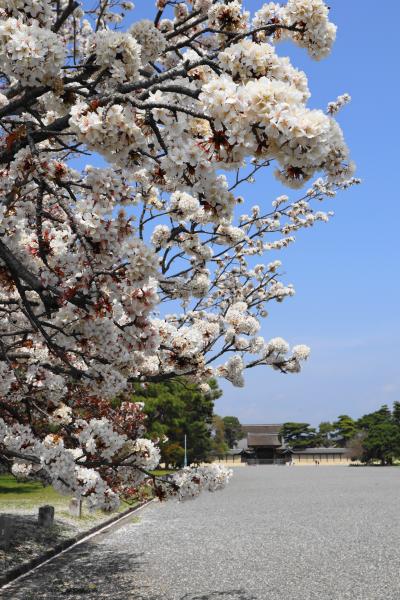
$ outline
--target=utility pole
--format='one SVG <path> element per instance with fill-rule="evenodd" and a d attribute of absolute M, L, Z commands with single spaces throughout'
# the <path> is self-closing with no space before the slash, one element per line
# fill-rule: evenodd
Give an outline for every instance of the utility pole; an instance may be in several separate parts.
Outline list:
<path fill-rule="evenodd" d="M 187 436 L 185 433 L 184 438 L 184 468 L 187 467 Z"/>

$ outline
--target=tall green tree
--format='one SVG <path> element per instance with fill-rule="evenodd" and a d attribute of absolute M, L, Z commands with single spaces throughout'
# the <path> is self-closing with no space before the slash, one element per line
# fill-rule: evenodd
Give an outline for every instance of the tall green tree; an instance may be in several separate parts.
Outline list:
<path fill-rule="evenodd" d="M 364 451 L 362 457 L 363 462 L 369 462 L 375 460 L 379 460 L 382 465 L 387 465 L 392 464 L 394 459 L 400 457 L 400 429 L 398 425 L 393 422 L 385 421 L 380 422 L 376 422 L 370 426 L 366 436 L 363 441 L 363 447 Z"/>
<path fill-rule="evenodd" d="M 233 448 L 236 447 L 238 441 L 244 437 L 242 426 L 239 420 L 236 416 L 223 416 L 224 428 L 224 432 L 225 440 L 229 448 Z"/>
<path fill-rule="evenodd" d="M 332 439 L 336 433 L 334 425 L 331 422 L 326 421 L 319 423 L 318 431 L 316 435 L 315 442 L 316 446 L 329 447 L 336 445 Z"/>
<path fill-rule="evenodd" d="M 289 447 L 296 448 L 315 447 L 317 444 L 317 431 L 307 423 L 289 422 L 285 422 L 282 427 L 280 433 Z"/>
<path fill-rule="evenodd" d="M 356 421 L 353 418 L 346 414 L 339 416 L 333 424 L 336 430 L 337 439 L 336 442 L 338 446 L 347 446 L 350 440 L 352 440 L 356 434 L 358 429 Z"/>
<path fill-rule="evenodd" d="M 373 426 L 384 423 L 392 423 L 392 415 L 390 410 L 386 404 L 380 407 L 377 411 L 367 414 L 361 417 L 357 422 L 357 428 L 363 430 L 370 430 Z"/>
<path fill-rule="evenodd" d="M 393 405 L 392 416 L 393 422 L 400 427 L 400 403 L 399 401 L 395 401 Z"/>
<path fill-rule="evenodd" d="M 360 430 L 364 432 L 362 461 L 369 462 L 379 460 L 382 465 L 388 464 L 392 464 L 393 460 L 400 457 L 400 403 L 394 403 L 392 413 L 386 404 L 381 406 L 377 411 L 365 415 L 358 420 L 357 424 Z"/>
<path fill-rule="evenodd" d="M 183 378 L 179 378 L 160 383 L 148 384 L 144 389 L 137 385 L 135 389 L 134 402 L 144 402 L 144 411 L 147 416 L 146 424 L 147 436 L 152 439 L 160 439 L 161 461 L 176 467 L 182 466 L 184 451 L 184 437 L 187 436 L 187 453 L 189 463 L 208 460 L 212 449 L 212 426 L 214 402 L 222 393 L 215 380 L 210 381 L 211 393 L 207 395 L 200 392 L 196 385 L 189 383 Z M 162 441 L 165 436 L 167 441 Z"/>

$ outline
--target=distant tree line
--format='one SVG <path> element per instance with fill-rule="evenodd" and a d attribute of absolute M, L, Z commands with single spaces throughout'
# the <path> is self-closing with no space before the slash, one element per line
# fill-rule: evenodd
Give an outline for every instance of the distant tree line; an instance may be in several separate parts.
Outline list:
<path fill-rule="evenodd" d="M 161 452 L 161 461 L 170 467 L 181 467 L 184 460 L 184 440 L 186 434 L 188 464 L 211 461 L 215 455 L 222 455 L 235 445 L 242 436 L 241 424 L 235 416 L 220 417 L 214 413 L 214 401 L 223 394 L 215 380 L 209 382 L 211 392 L 207 394 L 202 393 L 196 385 L 188 382 L 184 377 L 160 383 L 152 383 L 145 386 L 136 385 L 133 400 L 144 404 L 144 411 L 147 416 L 145 424 L 148 437 L 153 440 L 159 440 L 159 445 Z"/>
<path fill-rule="evenodd" d="M 203 394 L 196 385 L 182 378 L 158 383 L 151 383 L 143 387 L 137 384 L 133 400 L 144 404 L 144 411 L 147 416 L 146 423 L 147 437 L 153 440 L 159 440 L 162 462 L 171 467 L 181 467 L 184 460 L 184 440 L 186 434 L 188 463 L 210 462 L 216 456 L 222 456 L 230 449 L 236 447 L 240 439 L 244 437 L 242 426 L 237 417 L 233 416 L 222 417 L 214 413 L 214 402 L 223 394 L 215 380 L 209 382 L 211 393 Z M 400 459 L 400 402 L 395 402 L 391 410 L 386 404 L 382 406 L 376 411 L 365 415 L 357 420 L 346 414 L 339 415 L 335 421 L 322 421 L 316 429 L 308 423 L 300 422 L 285 422 L 281 429 L 281 434 L 287 446 L 296 449 L 319 447 L 346 447 L 350 457 L 366 463 L 379 462 L 384 465 L 392 464 L 395 460 Z"/>
<path fill-rule="evenodd" d="M 282 426 L 281 434 L 288 446 L 297 449 L 308 447 L 348 447 L 351 458 L 356 458 L 366 463 L 370 463 L 378 461 L 383 465 L 392 464 L 394 460 L 400 459 L 400 402 L 394 402 L 392 410 L 386 405 L 382 405 L 377 411 L 367 414 L 356 420 L 348 415 L 340 415 L 335 422 L 321 422 L 318 428 L 312 428 L 309 423 L 287 422 Z"/>

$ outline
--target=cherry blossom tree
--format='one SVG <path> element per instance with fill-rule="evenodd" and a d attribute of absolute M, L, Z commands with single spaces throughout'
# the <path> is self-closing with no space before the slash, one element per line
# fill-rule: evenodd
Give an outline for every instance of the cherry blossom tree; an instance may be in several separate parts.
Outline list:
<path fill-rule="evenodd" d="M 332 116 L 350 99 L 344 93 L 324 111 L 308 109 L 307 77 L 276 51 L 281 40 L 291 40 L 318 61 L 329 54 L 336 33 L 323 0 L 289 0 L 285 5 L 266 3 L 252 16 L 237 0 L 157 0 L 153 20 L 136 20 L 132 3 L 115 0 L 99 0 L 91 9 L 73 0 L 0 0 L 1 120 L 0 179 L 0 459 L 15 475 L 41 477 L 63 492 L 86 498 L 90 506 L 115 509 L 120 497 L 130 498 L 151 482 L 159 495 L 195 495 L 203 487 L 213 490 L 224 485 L 230 474 L 216 465 L 181 472 L 167 481 L 157 481 L 149 472 L 160 461 L 157 446 L 143 437 L 145 425 L 141 403 L 129 402 L 132 385 L 182 377 L 206 391 L 209 378 L 220 376 L 241 387 L 244 369 L 267 365 L 283 372 L 297 372 L 310 351 L 304 344 L 291 348 L 281 337 L 268 340 L 259 335 L 260 320 L 267 315 L 266 304 L 294 295 L 294 288 L 281 282 L 276 252 L 293 243 L 295 231 L 329 219 L 330 213 L 314 208 L 320 201 L 357 182 L 340 127 Z M 268 206 L 248 206 L 241 215 L 239 187 L 269 169 L 289 188 L 303 190 L 298 197 L 279 196 Z"/>

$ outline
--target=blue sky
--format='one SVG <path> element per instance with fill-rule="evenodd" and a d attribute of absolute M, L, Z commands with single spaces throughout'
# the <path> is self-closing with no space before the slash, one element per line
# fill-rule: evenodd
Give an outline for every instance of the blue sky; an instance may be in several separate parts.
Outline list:
<path fill-rule="evenodd" d="M 322 420 L 331 420 L 343 412 L 357 417 L 376 408 L 381 404 L 400 400 L 399 302 L 400 286 L 398 268 L 400 256 L 398 234 L 400 208 L 397 199 L 399 164 L 396 135 L 399 86 L 397 81 L 398 27 L 400 20 L 400 3 L 395 0 L 386 0 L 383 11 L 377 10 L 377 4 L 371 0 L 330 0 L 331 20 L 339 26 L 337 40 L 331 56 L 320 62 L 311 61 L 304 51 L 287 44 L 278 46 L 278 53 L 291 56 L 293 64 L 307 73 L 312 97 L 308 105 L 325 109 L 328 102 L 345 92 L 351 93 L 353 100 L 338 116 L 357 167 L 357 174 L 363 181 L 362 185 L 341 194 L 324 208 L 336 211 L 332 221 L 296 235 L 297 243 L 275 257 L 283 261 L 286 282 L 295 284 L 296 295 L 282 304 L 271 304 L 261 333 L 269 338 L 281 335 L 292 344 L 305 343 L 312 347 L 312 355 L 300 375 L 283 375 L 266 368 L 246 372 L 246 388 L 236 389 L 228 383 L 223 385 L 224 394 L 215 406 L 221 415 L 235 414 L 244 422 L 278 422 L 300 420 L 317 424 Z M 266 173 L 257 183 L 241 190 L 251 202 L 267 206 L 282 190 L 271 174 Z M 154 15 L 154 1 L 137 0 L 133 16 L 137 19 Z M 245 7 L 252 12 L 262 5 L 261 0 L 244 0 Z"/>
<path fill-rule="evenodd" d="M 270 305 L 270 313 L 262 332 L 269 337 L 280 335 L 292 343 L 304 342 L 312 347 L 312 354 L 301 375 L 283 375 L 269 370 L 248 371 L 244 390 L 224 385 L 224 395 L 217 403 L 216 409 L 222 414 L 236 414 L 244 422 L 282 422 L 288 420 L 302 420 L 316 424 L 346 412 L 356 417 L 379 406 L 400 399 L 399 300 L 399 262 L 400 256 L 398 226 L 400 211 L 398 199 L 398 152 L 396 146 L 399 119 L 396 110 L 399 87 L 394 74 L 398 69 L 397 23 L 400 17 L 400 2 L 387 0 L 381 13 L 373 0 L 330 0 L 331 20 L 339 26 L 336 44 L 330 57 L 320 62 L 311 61 L 304 52 L 288 45 L 278 47 L 278 53 L 291 55 L 293 64 L 307 73 L 312 94 L 310 106 L 325 108 L 326 103 L 345 91 L 351 94 L 353 100 L 338 116 L 357 167 L 357 176 L 362 178 L 363 184 L 339 195 L 331 204 L 336 216 L 329 223 L 297 235 L 297 243 L 281 254 L 287 280 L 295 285 L 297 295 L 283 304 Z M 251 187 L 251 197 L 269 200 L 269 191 L 273 197 L 276 185 L 269 177 Z M 260 0 L 246 0 L 245 7 L 252 11 L 261 5 Z M 378 21 L 385 25 L 382 30 L 376 25 Z"/>

